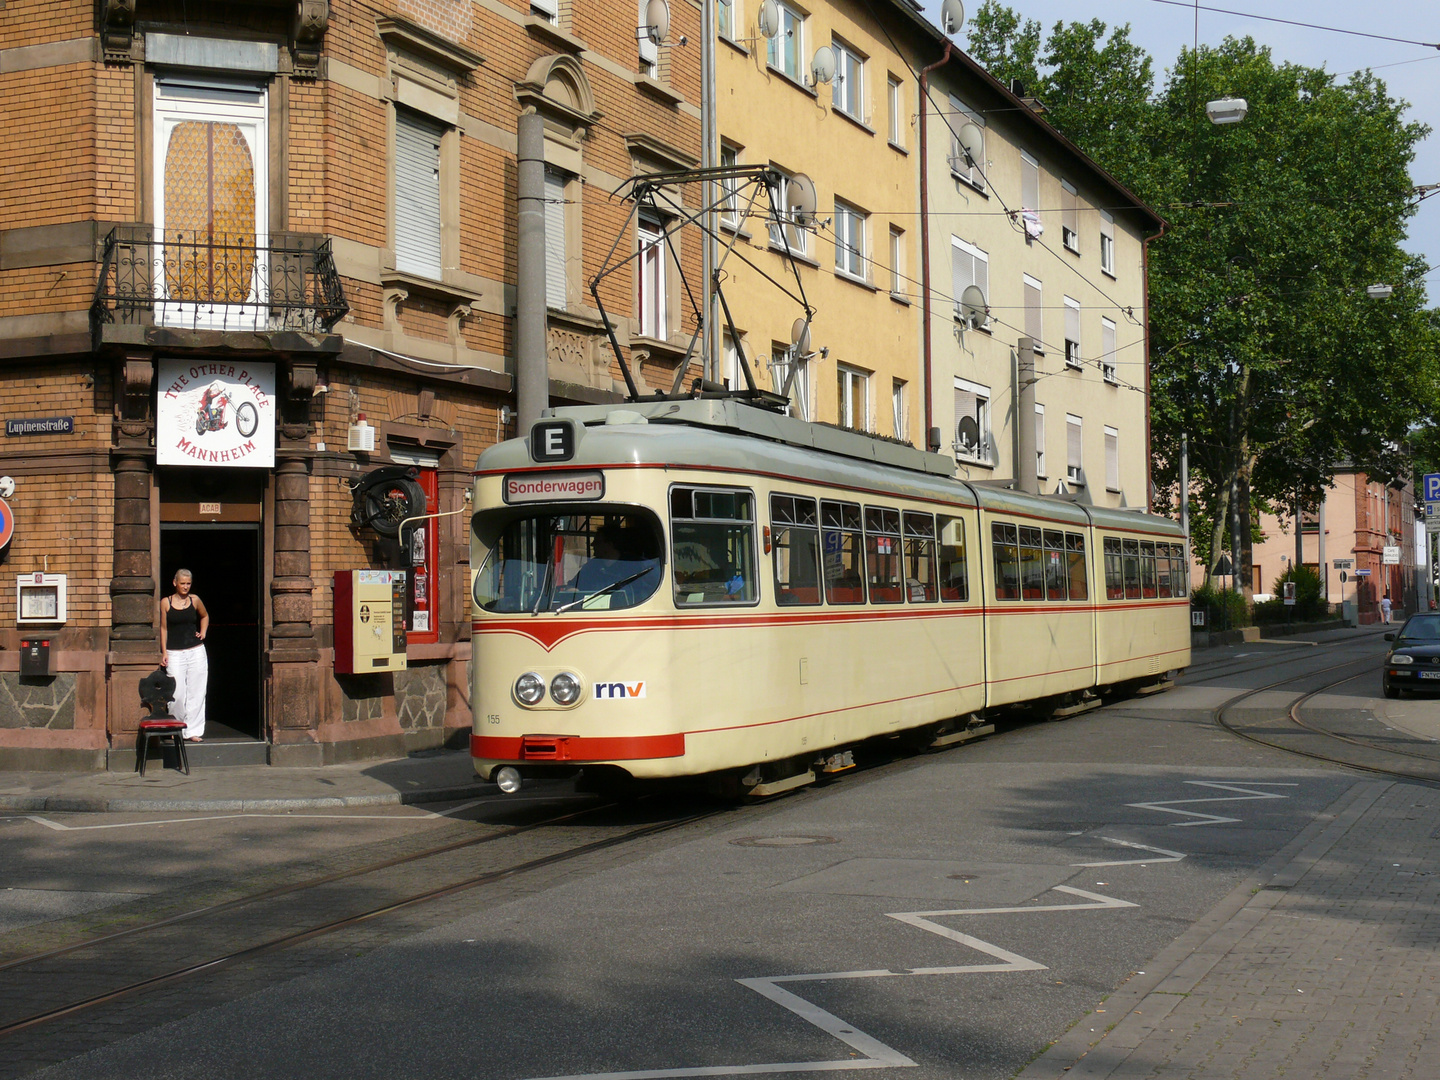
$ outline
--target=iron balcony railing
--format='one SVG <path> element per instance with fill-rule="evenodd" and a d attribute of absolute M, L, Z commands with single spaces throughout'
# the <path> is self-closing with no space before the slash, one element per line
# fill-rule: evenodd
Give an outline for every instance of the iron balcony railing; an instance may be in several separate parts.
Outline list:
<path fill-rule="evenodd" d="M 98 324 L 134 324 L 200 330 L 267 332 L 290 330 L 314 333 L 327 332 L 349 311 L 328 238 L 310 234 L 287 233 L 257 244 L 254 237 L 204 237 L 189 231 L 165 231 L 162 237 L 149 225 L 118 226 L 106 236 L 92 314 Z"/>

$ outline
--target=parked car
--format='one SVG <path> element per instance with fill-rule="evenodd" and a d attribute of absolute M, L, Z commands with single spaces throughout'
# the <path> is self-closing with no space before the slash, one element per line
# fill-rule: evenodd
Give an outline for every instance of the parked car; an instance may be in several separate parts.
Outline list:
<path fill-rule="evenodd" d="M 1398 698 L 1402 690 L 1440 692 L 1440 613 L 1413 614 L 1397 632 L 1385 633 L 1385 641 L 1392 642 L 1382 672 L 1382 687 L 1385 698 Z"/>

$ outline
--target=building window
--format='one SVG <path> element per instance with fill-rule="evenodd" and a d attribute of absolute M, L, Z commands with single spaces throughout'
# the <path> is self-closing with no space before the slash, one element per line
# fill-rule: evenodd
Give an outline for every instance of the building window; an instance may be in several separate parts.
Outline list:
<path fill-rule="evenodd" d="M 990 409 L 991 394 L 988 387 L 957 378 L 954 383 L 955 421 L 955 452 L 958 459 L 987 464 L 991 464 Z"/>
<path fill-rule="evenodd" d="M 797 255 L 807 255 L 807 230 L 792 223 L 786 210 L 789 175 L 771 164 L 779 174 L 779 182 L 774 192 L 774 201 L 777 208 L 774 219 L 769 226 L 770 243 L 775 247 Z"/>
<path fill-rule="evenodd" d="M 838 422 L 841 426 L 862 431 L 869 430 L 868 418 L 869 414 L 868 390 L 870 373 L 840 363 L 837 367 L 838 381 Z"/>
<path fill-rule="evenodd" d="M 1102 331 L 1102 358 L 1101 365 L 1103 377 L 1107 383 L 1118 384 L 1116 356 L 1116 325 L 1114 321 L 1102 317 L 1101 321 Z"/>
<path fill-rule="evenodd" d="M 717 15 L 717 27 L 719 35 L 734 42 L 735 36 L 735 27 L 741 24 L 741 14 L 738 10 L 739 0 L 722 0 L 716 5 Z"/>
<path fill-rule="evenodd" d="M 1114 230 L 1113 215 L 1101 209 L 1100 213 L 1100 262 L 1102 271 L 1111 277 L 1115 277 Z"/>
<path fill-rule="evenodd" d="M 806 421 L 811 419 L 808 365 L 803 357 L 796 356 L 794 348 L 775 344 L 772 349 L 771 367 L 774 391 L 789 398 L 786 414 Z"/>
<path fill-rule="evenodd" d="M 1104 426 L 1104 435 L 1106 471 L 1106 485 L 1108 490 L 1115 492 L 1120 491 L 1120 479 L 1118 445 L 1118 430 L 1112 427 Z"/>
<path fill-rule="evenodd" d="M 904 148 L 904 98 L 902 81 L 891 75 L 888 79 L 887 97 L 888 115 L 888 140 L 894 147 Z"/>
<path fill-rule="evenodd" d="M 1067 413 L 1067 479 L 1072 483 L 1081 484 L 1085 483 L 1083 468 L 1083 433 L 1081 417 Z"/>
<path fill-rule="evenodd" d="M 952 175 L 967 182 L 983 191 L 985 186 L 984 170 L 985 162 L 984 144 L 985 122 L 983 117 L 958 98 L 950 96 L 948 100 L 950 108 L 949 125 L 951 132 L 949 160 Z M 966 123 L 972 123 L 981 131 L 980 145 L 975 150 L 973 161 L 967 161 L 966 154 L 960 143 L 958 133 Z"/>
<path fill-rule="evenodd" d="M 988 298 L 988 254 L 981 249 L 952 235 L 952 295 L 956 306 L 955 311 L 956 318 L 961 318 L 960 302 L 966 288 L 975 284 Z"/>
<path fill-rule="evenodd" d="M 735 231 L 740 228 L 739 180 L 733 176 L 721 180 L 722 200 L 720 211 L 720 224 Z M 739 149 L 733 146 L 722 145 L 720 149 L 720 164 L 722 168 L 731 169 L 739 166 Z M 723 10 L 726 5 L 719 5 Z"/>
<path fill-rule="evenodd" d="M 648 0 L 638 0 L 637 43 L 640 74 L 654 78 L 658 74 L 659 48 L 646 31 L 648 26 L 647 13 Z"/>
<path fill-rule="evenodd" d="M 1064 247 L 1073 252 L 1079 252 L 1078 228 L 1078 200 L 1076 188 L 1068 181 L 1062 178 L 1061 183 L 1061 206 L 1062 240 Z"/>
<path fill-rule="evenodd" d="M 904 252 L 904 230 L 891 226 L 889 231 L 890 249 L 890 291 L 892 295 L 899 296 L 903 295 L 905 290 L 903 256 Z"/>
<path fill-rule="evenodd" d="M 1045 452 L 1045 425 L 1044 421 L 1045 411 L 1044 405 L 1037 403 L 1035 407 L 1035 434 L 1037 478 L 1044 478 L 1048 476 Z"/>
<path fill-rule="evenodd" d="M 907 439 L 907 427 L 908 411 L 906 405 L 906 381 L 895 378 L 892 382 L 892 433 L 895 438 L 903 440 Z"/>
<path fill-rule="evenodd" d="M 397 106 L 395 145 L 395 251 L 397 270 L 432 279 L 442 277 L 440 155 L 443 125 L 408 110 Z"/>
<path fill-rule="evenodd" d="M 639 219 L 638 235 L 639 265 L 638 311 L 641 336 L 664 341 L 668 338 L 666 272 L 667 255 L 664 223 L 648 214 L 642 214 Z"/>
<path fill-rule="evenodd" d="M 568 306 L 566 262 L 567 251 L 566 236 L 566 191 L 569 178 L 567 174 L 546 168 L 544 181 L 545 187 L 546 303 L 548 308 L 563 310 Z"/>
<path fill-rule="evenodd" d="M 774 38 L 769 39 L 767 45 L 767 61 L 769 65 L 794 81 L 803 83 L 804 41 L 804 15 L 784 3 L 778 3 L 780 20 L 779 31 Z"/>
<path fill-rule="evenodd" d="M 748 389 L 741 367 L 739 345 L 727 329 L 723 336 L 722 353 L 722 369 L 721 376 L 724 383 L 729 390 Z"/>
<path fill-rule="evenodd" d="M 1065 362 L 1068 367 L 1081 368 L 1080 323 L 1080 303 L 1069 296 L 1063 296 L 1065 321 Z"/>
<path fill-rule="evenodd" d="M 1021 193 L 1022 217 L 1027 244 L 1036 239 L 1044 232 L 1041 216 L 1039 172 L 1038 160 L 1022 149 L 1021 154 Z"/>
<path fill-rule="evenodd" d="M 865 250 L 866 214 L 837 200 L 834 209 L 835 251 L 835 265 L 838 273 L 864 281 L 867 273 Z"/>
<path fill-rule="evenodd" d="M 836 63 L 836 73 L 832 83 L 832 106 L 859 121 L 864 121 L 864 58 L 838 39 L 831 39 Z"/>
<path fill-rule="evenodd" d="M 559 9 L 558 0 L 530 0 L 530 8 L 531 14 L 545 20 L 553 25 L 559 25 Z"/>
<path fill-rule="evenodd" d="M 402 538 L 407 548 L 407 557 L 410 570 L 407 576 L 406 628 L 409 642 L 421 643 L 438 641 L 439 619 L 439 531 L 436 520 L 418 522 L 406 528 Z M 413 466 L 417 471 L 417 479 L 426 497 L 426 506 L 417 512 L 429 514 L 439 513 L 439 453 L 408 444 L 396 445 L 392 443 L 389 448 L 393 464 Z"/>
<path fill-rule="evenodd" d="M 1033 339 L 1035 353 L 1044 355 L 1045 350 L 1043 336 L 1043 287 L 1040 281 L 1028 275 L 1023 275 L 1024 313 L 1025 334 Z"/>

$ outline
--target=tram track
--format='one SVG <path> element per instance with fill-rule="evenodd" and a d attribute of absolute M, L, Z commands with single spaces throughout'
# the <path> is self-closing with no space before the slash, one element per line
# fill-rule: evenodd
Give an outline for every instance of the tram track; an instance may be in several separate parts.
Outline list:
<path fill-rule="evenodd" d="M 639 824 L 605 823 L 604 814 L 621 806 L 612 800 L 513 828 L 244 896 L 99 937 L 8 961 L 0 971 L 0 1046 L 13 1047 L 41 1036 L 61 1021 L 83 1022 L 113 1006 L 155 1015 L 155 1023 L 177 1018 L 159 1002 L 150 1010 L 145 1004 L 177 984 L 241 969 L 242 994 L 293 976 L 289 970 L 269 978 L 256 962 L 310 942 L 339 937 L 389 916 L 614 849 L 731 812 L 729 805 L 667 813 L 662 795 L 652 795 L 625 803 L 626 817 L 633 822 L 636 807 L 662 817 Z M 250 905 L 244 925 L 253 929 L 236 940 L 233 920 L 216 927 L 214 916 L 231 915 Z M 361 944 L 375 947 L 421 928 L 401 926 Z M 203 1000 L 207 994 L 191 995 L 198 1008 L 237 996 L 218 987 L 218 1001 Z M 110 972 L 127 973 L 96 990 L 93 983 Z M 456 859 L 485 854 L 478 865 L 455 866 Z M 401 870 L 400 880 L 364 882 L 367 876 L 392 877 Z M 337 957 L 354 955 L 353 947 L 336 947 Z M 15 1003 L 24 1003 L 27 1013 L 16 1016 Z M 0 1066 L 0 1075 L 18 1075 Z M 80 1045 L 64 1057 L 90 1047 Z M 217 949 L 214 941 L 232 939 Z M 330 887 L 344 882 L 343 892 Z"/>
<path fill-rule="evenodd" d="M 1212 709 L 1212 723 L 1228 733 L 1249 742 L 1295 755 L 1373 774 L 1440 786 L 1440 748 L 1429 754 L 1394 746 L 1382 746 L 1370 740 L 1334 730 L 1306 720 L 1302 715 L 1305 704 L 1333 688 L 1373 674 L 1380 661 L 1376 656 L 1369 655 L 1335 665 L 1321 672 L 1309 671 L 1290 675 L 1234 696 Z M 1302 681 L 1365 664 L 1368 669 L 1337 676 L 1309 689 L 1297 690 L 1298 695 L 1287 707 L 1268 716 L 1226 719 L 1244 701 Z M 1429 769 L 1401 768 L 1399 759 L 1414 759 L 1428 763 Z M 1352 752 L 1343 756 L 1334 753 L 1336 742 L 1363 752 L 1364 759 Z"/>

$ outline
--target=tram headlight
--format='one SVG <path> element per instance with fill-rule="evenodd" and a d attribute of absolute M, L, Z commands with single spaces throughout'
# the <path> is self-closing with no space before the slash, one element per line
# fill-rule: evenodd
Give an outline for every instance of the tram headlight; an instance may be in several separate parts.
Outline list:
<path fill-rule="evenodd" d="M 515 684 L 514 690 L 517 700 L 526 705 L 536 705 L 543 699 L 545 692 L 545 682 L 537 673 L 527 672 L 518 678 Z"/>
<path fill-rule="evenodd" d="M 550 683 L 550 693 L 553 700 L 560 705 L 572 705 L 579 699 L 581 692 L 581 684 L 579 679 L 573 674 L 566 672 L 555 676 Z"/>
<path fill-rule="evenodd" d="M 1394 665 L 1408 665 L 1414 663 L 1414 657 L 1404 654 L 1398 654 L 1390 657 L 1388 662 Z"/>

